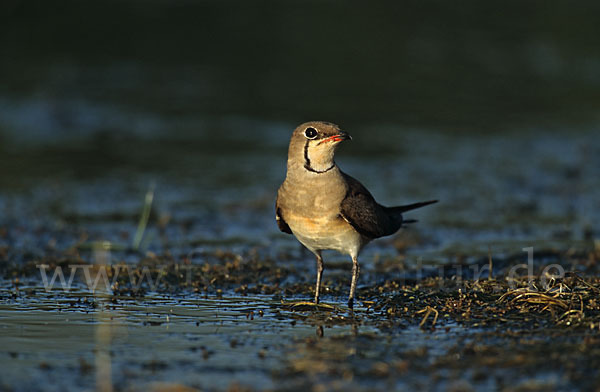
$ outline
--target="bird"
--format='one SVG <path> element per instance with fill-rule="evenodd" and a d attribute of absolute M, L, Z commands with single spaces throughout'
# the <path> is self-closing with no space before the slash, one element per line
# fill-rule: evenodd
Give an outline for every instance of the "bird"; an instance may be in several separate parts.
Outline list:
<path fill-rule="evenodd" d="M 352 277 L 348 302 L 348 308 L 353 309 L 356 287 L 360 269 L 358 257 L 363 247 L 374 239 L 394 234 L 406 223 L 414 223 L 414 220 L 403 220 L 402 213 L 438 202 L 433 200 L 393 207 L 385 207 L 376 202 L 373 196 L 359 181 L 342 171 L 335 162 L 334 157 L 336 149 L 343 141 L 352 140 L 351 136 L 337 125 L 329 122 L 319 121 L 310 121 L 300 125 L 293 131 L 288 150 L 286 178 L 278 189 L 275 208 L 277 225 L 282 232 L 295 235 L 296 239 L 316 256 L 317 272 L 314 303 L 319 303 L 322 276 L 324 268 L 322 250 L 334 250 L 350 256 L 352 260 Z"/>

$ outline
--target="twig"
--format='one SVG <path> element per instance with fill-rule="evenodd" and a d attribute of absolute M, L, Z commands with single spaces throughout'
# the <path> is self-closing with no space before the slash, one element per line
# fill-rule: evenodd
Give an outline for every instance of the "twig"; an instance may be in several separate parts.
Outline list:
<path fill-rule="evenodd" d="M 416 312 L 416 314 L 426 313 L 425 314 L 419 326 L 421 329 L 429 317 L 431 313 L 434 313 L 434 318 L 431 327 L 433 328 L 436 324 L 439 314 L 439 313 L 436 309 L 429 306 L 427 306 L 427 307 L 421 310 Z"/>
<path fill-rule="evenodd" d="M 151 184 L 151 185 L 146 194 L 143 208 L 133 242 L 133 249 L 138 250 L 145 232 L 149 218 L 151 210 L 154 194 L 155 184 Z"/>
<path fill-rule="evenodd" d="M 492 280 L 493 274 L 493 265 L 491 251 L 491 246 L 488 246 L 488 280 Z"/>

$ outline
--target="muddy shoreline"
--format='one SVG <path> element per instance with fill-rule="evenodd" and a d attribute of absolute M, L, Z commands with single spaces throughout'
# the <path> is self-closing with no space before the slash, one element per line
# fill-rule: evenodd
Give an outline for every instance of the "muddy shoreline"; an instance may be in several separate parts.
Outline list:
<path fill-rule="evenodd" d="M 348 267 L 344 262 L 326 269 L 323 305 L 317 307 L 309 303 L 314 288 L 311 268 L 297 268 L 294 254 L 286 264 L 258 256 L 255 251 L 244 255 L 221 250 L 206 256 L 207 263 L 177 263 L 168 255 L 144 257 L 138 264 L 87 265 L 82 258 L 51 258 L 20 266 L 3 264 L 0 297 L 3 328 L 7 328 L 6 318 L 18 308 L 44 308 L 45 313 L 69 318 L 93 317 L 92 328 L 120 323 L 150 340 L 169 334 L 195 359 L 183 360 L 183 365 L 168 359 L 128 358 L 112 353 L 115 390 L 134 390 L 161 385 L 146 383 L 146 372 L 157 379 L 174 381 L 170 388 L 184 385 L 202 390 L 366 390 L 391 388 L 425 388 L 437 390 L 507 389 L 516 390 L 574 389 L 593 390 L 599 381 L 596 370 L 600 364 L 600 310 L 597 248 L 574 252 L 539 251 L 530 279 L 526 268 L 511 276 L 510 271 L 523 256 L 516 255 L 492 261 L 492 273 L 473 280 L 473 265 L 405 271 L 401 279 L 397 273 L 371 271 L 361 277 L 356 310 L 350 312 L 345 305 Z M 80 377 L 90 383 L 98 372 L 97 353 L 83 351 L 78 356 Z M 64 269 L 66 283 L 74 266 L 72 289 L 64 291 L 57 276 L 54 289 L 45 290 L 40 273 L 47 272 L 47 284 L 53 271 Z M 62 363 L 44 359 L 35 364 L 37 374 L 64 370 Z M 18 361 L 33 354 L 11 342 L 5 355 Z M 204 376 L 178 384 L 173 378 L 191 367 Z M 231 367 L 225 359 L 239 351 L 254 361 Z M 563 278 L 541 273 L 551 261 L 565 269 Z M 19 383 L 5 374 L 2 380 L 14 390 L 20 390 Z M 62 321 L 65 331 L 76 329 L 77 321 Z M 137 368 L 133 375 L 123 371 L 123 366 Z M 250 333 L 260 323 L 261 333 Z M 185 332 L 170 332 L 182 325 Z M 242 371 L 245 366 L 252 376 Z"/>

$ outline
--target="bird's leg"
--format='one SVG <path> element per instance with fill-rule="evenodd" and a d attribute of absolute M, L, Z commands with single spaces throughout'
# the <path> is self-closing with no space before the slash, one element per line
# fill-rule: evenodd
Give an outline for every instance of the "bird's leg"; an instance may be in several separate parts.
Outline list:
<path fill-rule="evenodd" d="M 352 278 L 349 298 L 348 301 L 348 306 L 351 310 L 353 308 L 353 304 L 355 295 L 356 286 L 360 269 L 356 255 L 352 257 L 352 261 L 353 259 Z"/>
<path fill-rule="evenodd" d="M 324 266 L 322 258 L 320 252 L 316 254 L 317 262 L 317 278 L 315 292 L 315 304 L 319 304 L 319 300 L 321 281 L 322 275 L 324 268 Z"/>

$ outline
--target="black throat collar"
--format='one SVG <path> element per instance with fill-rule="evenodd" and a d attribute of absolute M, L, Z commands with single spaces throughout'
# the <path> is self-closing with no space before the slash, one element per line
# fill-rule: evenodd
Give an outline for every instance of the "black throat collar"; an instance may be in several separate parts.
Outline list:
<path fill-rule="evenodd" d="M 305 158 L 304 168 L 309 171 L 315 173 L 320 174 L 325 173 L 331 170 L 336 166 L 334 162 L 329 168 L 328 168 L 324 170 L 317 170 L 312 167 L 308 153 L 308 149 L 310 141 L 311 140 L 307 140 L 304 147 L 304 160 Z"/>

